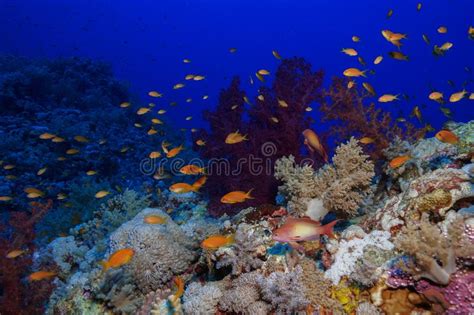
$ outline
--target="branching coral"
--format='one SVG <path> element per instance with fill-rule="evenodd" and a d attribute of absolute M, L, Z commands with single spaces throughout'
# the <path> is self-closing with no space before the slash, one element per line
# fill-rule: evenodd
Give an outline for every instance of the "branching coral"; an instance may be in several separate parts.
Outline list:
<path fill-rule="evenodd" d="M 305 310 L 309 303 L 308 299 L 306 298 L 303 286 L 301 284 L 301 278 L 303 274 L 302 268 L 299 266 L 290 272 L 273 272 L 267 277 L 260 279 L 259 283 L 263 300 L 270 302 L 275 309 L 276 314 L 292 314 L 298 311 Z"/>
<path fill-rule="evenodd" d="M 146 209 L 141 212 L 133 219 L 125 223 L 110 235 L 109 249 L 109 253 L 125 248 L 131 248 L 135 250 L 134 256 L 130 263 L 125 267 L 134 277 L 134 281 L 137 285 L 139 289 L 146 293 L 152 290 L 156 290 L 162 285 L 170 281 L 173 276 L 184 272 L 190 265 L 196 256 L 195 250 L 195 245 L 172 220 L 167 214 L 160 210 L 156 209 Z M 144 223 L 144 218 L 148 215 L 157 215 L 166 218 L 165 224 L 150 224 Z"/>
<path fill-rule="evenodd" d="M 223 294 L 219 287 L 214 285 L 210 283 L 203 285 L 197 282 L 193 282 L 187 287 L 183 297 L 183 309 L 186 314 L 191 314 L 214 315 L 216 312 L 218 303 Z"/>
<path fill-rule="evenodd" d="M 206 111 L 203 116 L 210 124 L 210 132 L 202 130 L 194 135 L 195 140 L 202 139 L 207 142 L 207 146 L 195 147 L 205 159 L 213 159 L 213 166 L 220 165 L 220 172 L 212 167 L 209 168 L 209 176 L 207 188 L 211 198 L 209 206 L 210 213 L 216 216 L 225 213 L 235 213 L 238 209 L 233 205 L 227 205 L 220 203 L 220 198 L 229 191 L 254 189 L 252 194 L 254 199 L 247 201 L 245 206 L 254 206 L 259 204 L 272 202 L 277 190 L 277 182 L 272 176 L 271 171 L 276 160 L 283 156 L 291 154 L 299 158 L 302 143 L 301 132 L 308 127 L 310 123 L 305 111 L 306 107 L 321 96 L 322 72 L 313 72 L 310 64 L 299 58 L 283 60 L 277 71 L 274 83 L 272 88 L 261 88 L 260 92 L 263 98 L 255 99 L 255 104 L 248 111 L 245 107 L 243 99 L 245 94 L 239 87 L 239 79 L 234 79 L 228 89 L 221 92 L 218 108 L 213 112 Z M 225 143 L 226 136 L 230 133 L 238 130 L 243 134 L 248 134 L 248 141 L 231 145 Z M 287 108 L 278 104 L 282 101 L 288 103 Z M 225 164 L 226 169 L 219 163 L 216 159 Z M 229 172 L 238 172 L 238 176 Z"/>
<path fill-rule="evenodd" d="M 316 173 L 309 165 L 297 166 L 293 157 L 284 157 L 277 161 L 275 168 L 275 177 L 284 183 L 279 188 L 280 193 L 286 195 L 289 200 L 288 206 L 291 211 L 301 214 L 305 213 L 315 219 L 319 219 L 329 211 L 334 211 L 340 216 L 355 216 L 360 205 L 370 192 L 370 186 L 371 180 L 374 175 L 374 165 L 363 152 L 356 139 L 352 138 L 348 142 L 339 146 L 332 160 L 333 164 L 325 166 Z"/>
<path fill-rule="evenodd" d="M 253 270 L 261 267 L 266 257 L 266 247 L 263 245 L 270 240 L 270 233 L 265 233 L 265 229 L 268 232 L 267 228 L 258 224 L 251 225 L 242 222 L 238 227 L 235 236 L 235 242 L 231 247 L 219 249 L 215 254 L 217 261 L 216 267 L 219 269 L 225 266 L 232 266 L 232 274 L 236 275 Z"/>
<path fill-rule="evenodd" d="M 461 218 L 452 223 L 448 231 L 448 235 L 443 235 L 442 231 L 435 225 L 430 223 L 427 216 L 422 216 L 421 222 L 413 223 L 409 223 L 399 233 L 395 241 L 396 247 L 414 258 L 414 265 L 409 265 L 405 266 L 413 276 L 429 279 L 438 284 L 445 285 L 449 283 L 451 274 L 456 271 L 456 257 L 468 257 L 474 254 L 474 245 L 465 239 L 461 226 L 465 226 Z"/>
<path fill-rule="evenodd" d="M 375 106 L 375 104 L 366 105 L 366 99 L 369 95 L 356 86 L 350 89 L 347 88 L 347 80 L 340 78 L 335 78 L 332 83 L 319 107 L 323 115 L 322 122 L 331 122 L 330 133 L 339 142 L 353 136 L 360 137 L 371 137 L 376 141 L 371 145 L 370 154 L 374 161 L 379 161 L 383 156 L 382 150 L 388 147 L 391 141 L 397 137 L 402 139 L 413 140 L 421 138 L 424 133 L 423 129 L 415 128 L 412 124 L 405 122 L 403 127 L 398 126 L 392 119 L 389 112 L 385 112 Z"/>

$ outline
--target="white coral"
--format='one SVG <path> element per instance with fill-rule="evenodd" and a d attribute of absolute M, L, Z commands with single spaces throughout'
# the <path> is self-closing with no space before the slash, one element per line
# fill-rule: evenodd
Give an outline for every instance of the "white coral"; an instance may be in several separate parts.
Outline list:
<path fill-rule="evenodd" d="M 385 250 L 391 250 L 395 247 L 389 240 L 391 236 L 389 232 L 375 230 L 368 234 L 363 239 L 357 238 L 349 240 L 341 240 L 338 250 L 335 256 L 334 262 L 329 269 L 325 272 L 325 276 L 331 280 L 336 285 L 338 284 L 342 276 L 351 274 L 355 270 L 357 259 L 363 256 L 365 246 L 372 245 Z"/>
<path fill-rule="evenodd" d="M 223 294 L 220 289 L 215 284 L 209 283 L 202 285 L 198 282 L 194 282 L 189 284 L 183 296 L 183 309 L 186 314 L 213 315 L 216 313 L 216 308 L 219 301 Z"/>

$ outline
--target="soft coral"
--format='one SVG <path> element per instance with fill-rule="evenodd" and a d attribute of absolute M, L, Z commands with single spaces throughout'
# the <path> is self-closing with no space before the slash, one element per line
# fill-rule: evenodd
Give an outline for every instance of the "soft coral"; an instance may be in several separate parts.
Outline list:
<path fill-rule="evenodd" d="M 251 206 L 272 202 L 277 190 L 277 182 L 273 176 L 273 169 L 275 161 L 280 157 L 292 154 L 299 159 L 301 155 L 301 132 L 310 127 L 310 120 L 305 114 L 305 109 L 312 102 L 322 98 L 322 81 L 323 75 L 321 71 L 313 72 L 309 63 L 300 58 L 284 59 L 277 71 L 272 88 L 261 87 L 260 94 L 264 97 L 255 100 L 255 104 L 249 109 L 245 110 L 243 98 L 245 94 L 239 87 L 239 79 L 234 79 L 228 89 L 221 92 L 219 104 L 214 112 L 206 111 L 203 116 L 210 124 L 210 133 L 202 130 L 196 134 L 195 139 L 204 139 L 207 143 L 205 147 L 194 147 L 199 150 L 204 158 L 211 159 L 226 159 L 231 171 L 239 170 L 238 174 L 231 174 L 224 172 L 219 174 L 210 167 L 209 180 L 207 185 L 210 196 L 209 212 L 213 215 L 221 215 L 225 213 L 235 213 L 236 209 L 235 205 L 223 205 L 220 201 L 221 196 L 231 191 L 254 189 L 253 195 L 254 199 L 248 200 L 244 206 Z M 237 130 L 241 133 L 248 134 L 248 140 L 238 144 L 230 145 L 225 143 L 225 139 L 228 134 Z M 278 101 L 283 101 L 287 103 L 288 107 L 281 106 Z M 271 119 L 273 116 L 278 122 Z"/>
<path fill-rule="evenodd" d="M 22 280 L 27 274 L 32 263 L 32 253 L 34 252 L 35 226 L 40 219 L 52 208 L 52 201 L 50 200 L 46 203 L 35 202 L 31 203 L 31 213 L 25 212 L 14 212 L 10 215 L 9 226 L 5 225 L 0 226 L 0 231 L 1 235 L 0 242 L 0 286 L 3 290 L 0 299 L 0 314 L 38 314 L 42 313 L 42 299 L 46 297 L 49 293 L 50 286 L 30 283 L 26 283 Z M 6 255 L 11 251 L 16 249 L 22 249 L 27 251 L 27 253 L 14 259 L 7 258 Z"/>

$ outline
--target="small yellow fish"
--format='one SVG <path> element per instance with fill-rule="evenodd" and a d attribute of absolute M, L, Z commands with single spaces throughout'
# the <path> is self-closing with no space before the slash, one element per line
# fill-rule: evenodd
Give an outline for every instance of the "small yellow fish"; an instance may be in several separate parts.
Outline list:
<path fill-rule="evenodd" d="M 81 135 L 78 135 L 74 137 L 74 141 L 75 139 L 76 141 L 81 143 L 85 143 L 89 142 L 89 139 Z"/>
<path fill-rule="evenodd" d="M 202 98 L 203 100 L 207 100 L 209 96 L 208 95 L 204 95 Z"/>
<path fill-rule="evenodd" d="M 65 139 L 61 137 L 55 136 L 52 140 L 52 142 L 57 143 L 61 143 L 65 141 Z"/>
<path fill-rule="evenodd" d="M 390 102 L 395 100 L 399 100 L 398 97 L 398 95 L 385 94 L 381 96 L 380 96 L 378 100 L 378 101 L 383 103 Z"/>
<path fill-rule="evenodd" d="M 12 197 L 8 196 L 0 196 L 0 201 L 7 202 L 12 200 Z"/>
<path fill-rule="evenodd" d="M 160 93 L 156 91 L 151 91 L 147 94 L 151 97 L 153 97 L 158 98 L 163 96 L 162 93 Z"/>
<path fill-rule="evenodd" d="M 347 89 L 352 89 L 350 88 L 354 87 L 355 83 L 355 81 L 351 80 L 347 83 Z"/>
<path fill-rule="evenodd" d="M 251 104 L 247 96 L 243 96 L 243 98 L 244 102 L 248 104 L 248 105 L 252 105 Z"/>
<path fill-rule="evenodd" d="M 33 194 L 41 196 L 45 194 L 40 190 L 36 188 L 32 187 L 28 187 L 24 189 L 24 192 L 28 194 Z"/>
<path fill-rule="evenodd" d="M 443 26 L 441 26 L 437 29 L 438 33 L 442 34 L 446 34 L 448 31 L 447 27 Z"/>
<path fill-rule="evenodd" d="M 353 36 L 351 37 L 353 38 L 351 38 L 353 42 L 359 42 L 360 41 L 360 37 L 359 37 L 355 35 Z"/>
<path fill-rule="evenodd" d="M 469 39 L 474 40 L 474 27 L 470 26 L 469 25 L 468 31 L 468 35 Z"/>
<path fill-rule="evenodd" d="M 280 120 L 276 117 L 272 116 L 271 118 L 270 116 L 270 120 L 275 123 L 278 123 L 279 121 Z"/>
<path fill-rule="evenodd" d="M 244 135 L 240 134 L 238 130 L 236 132 L 230 133 L 227 136 L 225 140 L 225 143 L 228 144 L 235 144 L 248 140 L 247 135 Z"/>
<path fill-rule="evenodd" d="M 3 167 L 5 170 L 11 170 L 15 168 L 16 166 L 12 164 L 8 164 Z"/>
<path fill-rule="evenodd" d="M 375 140 L 373 138 L 369 137 L 364 137 L 359 140 L 362 144 L 370 144 L 374 142 Z"/>
<path fill-rule="evenodd" d="M 138 123 L 134 123 L 134 126 L 137 128 L 141 128 L 144 126 L 142 124 Z"/>
<path fill-rule="evenodd" d="M 233 234 L 231 235 L 226 235 L 228 236 L 222 235 L 214 235 L 210 236 L 201 242 L 201 247 L 206 250 L 216 250 L 220 248 L 220 247 L 224 247 L 234 243 L 234 236 Z"/>
<path fill-rule="evenodd" d="M 40 176 L 44 174 L 47 170 L 49 168 L 45 167 L 43 169 L 42 167 L 39 171 L 38 169 L 37 175 Z"/>
<path fill-rule="evenodd" d="M 199 75 L 195 75 L 197 76 L 194 76 L 193 80 L 196 81 L 200 81 L 205 79 L 205 76 Z"/>
<path fill-rule="evenodd" d="M 467 91 L 466 90 L 462 90 L 462 91 L 455 93 L 452 94 L 449 99 L 450 102 L 454 103 L 459 101 L 462 100 L 467 93 Z"/>
<path fill-rule="evenodd" d="M 28 279 L 30 282 L 35 281 L 39 281 L 45 279 L 49 279 L 55 276 L 56 276 L 56 274 L 55 272 L 45 271 L 37 271 L 39 272 L 35 272 L 29 275 Z"/>
<path fill-rule="evenodd" d="M 430 93 L 428 97 L 429 97 L 430 100 L 438 101 L 443 99 L 443 94 L 439 92 L 435 91 L 431 93 Z"/>
<path fill-rule="evenodd" d="M 406 163 L 407 161 L 411 159 L 411 156 L 407 155 L 403 155 L 403 156 L 396 157 L 389 162 L 389 166 L 394 169 L 399 167 Z"/>
<path fill-rule="evenodd" d="M 153 108 L 154 106 L 155 108 L 155 104 L 153 103 L 149 103 L 149 105 L 148 103 L 149 107 Z"/>
<path fill-rule="evenodd" d="M 185 76 L 185 80 L 192 80 L 193 79 L 195 75 L 193 74 L 189 74 Z"/>
<path fill-rule="evenodd" d="M 372 85 L 371 85 L 367 82 L 363 82 L 363 84 L 362 84 L 364 88 L 368 92 L 373 95 L 376 95 L 375 91 Z"/>
<path fill-rule="evenodd" d="M 195 143 L 199 146 L 205 146 L 206 144 L 206 142 L 204 140 L 200 139 L 198 139 Z"/>
<path fill-rule="evenodd" d="M 343 48 L 341 52 L 349 56 L 357 56 L 358 54 L 358 53 L 355 49 L 351 48 Z"/>
<path fill-rule="evenodd" d="M 264 96 L 262 95 L 258 95 L 257 98 L 258 100 L 263 101 L 264 101 Z"/>
<path fill-rule="evenodd" d="M 258 74 L 263 75 L 268 75 L 271 73 L 267 70 L 265 69 L 261 69 L 257 71 Z"/>
<path fill-rule="evenodd" d="M 100 199 L 105 197 L 110 194 L 110 192 L 105 190 L 102 190 L 100 191 L 95 194 L 95 198 Z"/>
<path fill-rule="evenodd" d="M 307 112 L 311 112 L 313 110 L 311 106 L 310 108 L 309 106 L 305 108 L 306 113 Z"/>
<path fill-rule="evenodd" d="M 182 83 L 178 83 L 174 85 L 173 88 L 174 89 L 180 89 L 184 87 L 185 85 Z"/>
<path fill-rule="evenodd" d="M 191 63 L 191 60 L 189 59 L 183 59 L 183 63 Z"/>
<path fill-rule="evenodd" d="M 157 215 L 148 215 L 144 218 L 144 222 L 148 224 L 162 224 L 166 223 L 167 219 L 168 218 Z"/>
<path fill-rule="evenodd" d="M 453 47 L 453 43 L 449 42 L 445 42 L 442 46 L 439 47 L 440 50 L 445 51 L 446 51 Z"/>
<path fill-rule="evenodd" d="M 382 62 L 383 58 L 382 56 L 378 56 L 374 59 L 373 63 L 376 65 L 380 64 Z"/>
<path fill-rule="evenodd" d="M 70 150 L 69 148 L 66 152 L 66 154 L 70 155 L 74 155 L 79 153 L 80 151 L 78 149 L 72 148 Z"/>
<path fill-rule="evenodd" d="M 134 249 L 129 248 L 125 248 L 117 251 L 112 254 L 107 261 L 102 261 L 101 264 L 103 267 L 105 271 L 106 271 L 111 268 L 117 268 L 129 263 L 133 257 L 135 253 Z"/>
<path fill-rule="evenodd" d="M 97 174 L 97 172 L 93 170 L 90 170 L 85 173 L 87 174 L 85 175 L 92 176 Z"/>
<path fill-rule="evenodd" d="M 287 108 L 288 106 L 287 102 L 284 100 L 278 99 L 278 104 L 280 107 Z"/>
<path fill-rule="evenodd" d="M 166 110 L 162 109 L 160 109 L 157 113 L 161 115 L 161 114 L 165 114 L 166 112 Z"/>
<path fill-rule="evenodd" d="M 180 173 L 187 175 L 196 175 L 203 174 L 205 173 L 205 169 L 196 165 L 191 164 L 183 166 L 180 170 L 179 169 Z"/>
<path fill-rule="evenodd" d="M 27 196 L 27 198 L 32 199 L 38 198 L 43 196 L 43 194 L 41 193 L 31 192 L 33 193 L 28 193 Z"/>
<path fill-rule="evenodd" d="M 151 135 L 149 136 L 157 134 L 158 132 L 156 129 L 152 128 L 151 128 L 147 131 L 147 135 Z"/>
<path fill-rule="evenodd" d="M 421 111 L 419 107 L 420 106 L 415 106 L 412 111 L 411 116 L 415 116 L 421 123 L 422 120 L 422 116 Z"/>
<path fill-rule="evenodd" d="M 435 136 L 438 140 L 442 142 L 451 144 L 455 144 L 459 142 L 459 138 L 452 132 L 448 130 L 440 130 Z"/>
<path fill-rule="evenodd" d="M 47 140 L 52 139 L 56 137 L 56 135 L 48 133 L 44 133 L 40 135 L 39 138 L 45 140 Z"/>
<path fill-rule="evenodd" d="M 6 258 L 13 259 L 18 257 L 22 255 L 26 252 L 25 250 L 17 249 L 18 250 L 13 250 L 9 252 L 6 256 Z"/>
<path fill-rule="evenodd" d="M 149 112 L 150 110 L 151 109 L 147 107 L 143 107 L 141 108 L 137 111 L 137 115 L 143 115 Z"/>
<path fill-rule="evenodd" d="M 344 76 L 351 77 L 359 77 L 361 76 L 366 77 L 365 74 L 366 70 L 364 71 L 360 71 L 359 69 L 355 68 L 347 68 L 343 73 Z"/>
<path fill-rule="evenodd" d="M 281 60 L 281 56 L 280 55 L 276 50 L 272 50 L 272 53 L 275 58 L 279 60 Z"/>
<path fill-rule="evenodd" d="M 394 10 L 390 9 L 387 14 L 387 18 L 388 18 L 392 17 L 393 13 L 393 11 Z"/>
<path fill-rule="evenodd" d="M 356 59 L 358 59 L 358 61 L 362 66 L 366 66 L 366 63 L 364 59 L 360 56 Z"/>
<path fill-rule="evenodd" d="M 163 124 L 163 123 L 160 119 L 154 118 L 150 121 L 154 124 Z"/>
<path fill-rule="evenodd" d="M 167 152 L 166 153 L 167 158 L 172 158 L 179 154 L 184 148 L 182 145 L 179 146 L 172 149 Z"/>
<path fill-rule="evenodd" d="M 255 72 L 255 76 L 260 80 L 258 81 L 265 82 L 265 80 L 263 76 L 257 72 L 256 74 Z"/>
<path fill-rule="evenodd" d="M 408 61 L 409 60 L 408 56 L 403 54 L 403 53 L 396 51 L 391 51 L 393 52 L 389 52 L 389 56 L 396 60 L 404 61 Z"/>
<path fill-rule="evenodd" d="M 122 102 L 120 105 L 121 108 L 126 108 L 130 106 L 130 102 Z"/>
<path fill-rule="evenodd" d="M 150 159 L 155 159 L 160 157 L 161 155 L 161 153 L 157 151 L 154 151 L 150 153 L 149 156 Z"/>
<path fill-rule="evenodd" d="M 422 3 L 421 2 L 417 4 L 417 11 L 420 11 L 422 7 Z"/>

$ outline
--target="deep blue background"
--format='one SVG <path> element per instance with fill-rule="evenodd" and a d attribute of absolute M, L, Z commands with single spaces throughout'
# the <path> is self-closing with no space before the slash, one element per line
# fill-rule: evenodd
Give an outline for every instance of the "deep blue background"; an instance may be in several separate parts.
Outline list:
<path fill-rule="evenodd" d="M 463 82 L 468 81 L 467 90 L 473 92 L 474 41 L 467 38 L 468 25 L 474 25 L 474 0 L 451 0 L 423 1 L 421 13 L 416 10 L 417 1 L 376 1 L 318 0 L 308 1 L 278 0 L 186 1 L 176 0 L 116 1 L 94 0 L 0 0 L 0 53 L 39 57 L 82 56 L 106 61 L 112 64 L 117 77 L 129 82 L 132 92 L 145 104 L 152 100 L 145 94 L 152 89 L 165 93 L 165 97 L 155 101 L 157 108 L 165 108 L 177 128 L 188 128 L 202 125 L 200 110 L 215 106 L 219 89 L 227 86 L 231 77 L 236 74 L 242 77 L 244 86 L 250 95 L 255 95 L 257 87 L 250 87 L 248 77 L 263 67 L 274 73 L 278 63 L 270 52 L 275 49 L 284 57 L 301 56 L 310 61 L 315 69 L 324 68 L 329 78 L 352 66 L 364 69 L 355 58 L 344 55 L 339 50 L 348 47 L 356 48 L 368 64 L 367 68 L 376 69 L 376 74 L 368 79 L 379 95 L 386 93 L 410 95 L 410 100 L 378 105 L 398 113 L 402 111 L 407 118 L 414 105 L 420 105 L 425 120 L 438 129 L 446 119 L 439 110 L 437 103 L 428 100 L 427 96 L 434 88 L 447 96 L 462 89 Z M 382 28 L 409 34 L 401 50 L 411 58 L 409 62 L 396 61 L 387 56 L 388 51 L 397 50 L 381 36 Z M 455 120 L 466 121 L 474 118 L 473 110 L 474 102 L 466 99 L 461 102 L 447 105 L 453 110 Z M 454 46 L 444 57 L 436 58 L 431 54 L 433 43 L 440 45 L 447 41 L 453 42 Z M 183 81 L 187 73 L 204 74 L 207 80 L 197 82 Z M 371 63 L 377 55 L 384 55 L 384 61 L 377 67 Z M 172 86 L 179 82 L 188 83 L 184 89 L 173 91 Z M 448 34 L 438 34 L 436 30 L 441 24 L 448 28 Z M 361 43 L 351 42 L 351 35 L 360 35 Z M 427 34 L 432 43 L 426 46 L 421 36 Z M 239 50 L 234 55 L 228 52 L 229 47 L 235 47 Z M 393 16 L 387 20 L 388 9 L 393 9 Z M 179 105 L 173 108 L 168 105 L 172 101 L 177 101 Z M 183 58 L 190 58 L 193 63 L 183 64 Z M 206 101 L 200 99 L 205 93 L 211 97 Z M 188 114 L 195 117 L 190 121 L 183 120 Z M 448 85 L 447 80 L 453 80 L 455 87 Z M 190 104 L 184 101 L 189 97 L 194 98 Z M 469 73 L 465 67 L 473 69 Z"/>

